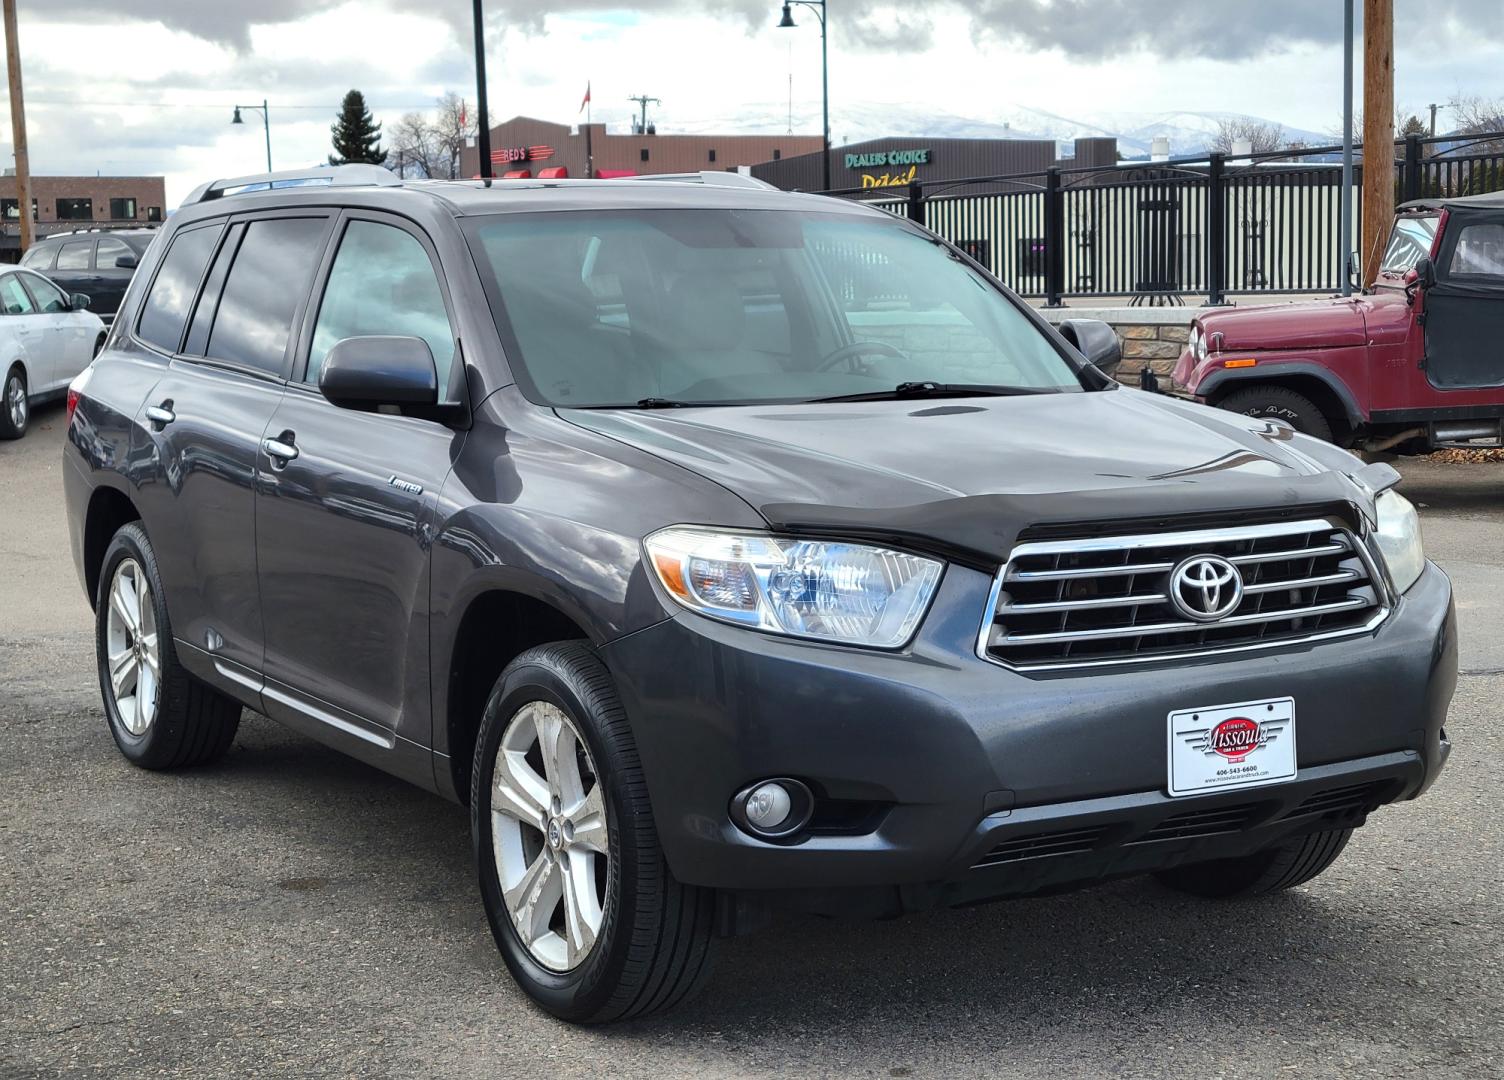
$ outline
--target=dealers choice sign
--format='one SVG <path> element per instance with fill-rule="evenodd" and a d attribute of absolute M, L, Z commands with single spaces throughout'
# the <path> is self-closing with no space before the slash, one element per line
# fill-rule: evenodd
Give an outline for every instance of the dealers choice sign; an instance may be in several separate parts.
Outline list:
<path fill-rule="evenodd" d="M 887 169 L 881 173 L 861 172 L 861 187 L 869 188 L 907 185 L 916 178 L 917 168 L 931 163 L 931 149 L 907 149 L 857 154 L 849 153 L 844 156 L 845 167 L 849 170 L 866 170 Z"/>

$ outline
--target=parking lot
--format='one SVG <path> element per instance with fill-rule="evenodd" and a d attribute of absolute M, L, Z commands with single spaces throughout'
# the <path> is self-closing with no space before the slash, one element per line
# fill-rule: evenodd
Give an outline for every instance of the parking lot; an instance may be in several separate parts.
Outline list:
<path fill-rule="evenodd" d="M 118 756 L 102 718 L 93 660 L 92 616 L 74 577 L 60 493 L 63 410 L 44 406 L 27 438 L 0 449 L 0 1075 L 577 1076 L 857 1075 L 862 1076 L 1504 1076 L 1504 841 L 1504 740 L 1496 703 L 1504 692 L 1504 465 L 1402 464 L 1407 494 L 1421 506 L 1429 553 L 1454 577 L 1462 626 L 1462 675 L 1448 728 L 1457 746 L 1450 767 L 1426 799 L 1379 812 L 1328 874 L 1289 894 L 1252 904 L 1206 904 L 1133 880 L 1080 893 L 867 924 L 788 918 L 761 934 L 726 942 L 706 992 L 674 1015 L 610 1029 L 570 1029 L 529 1006 L 511 982 L 493 947 L 472 877 L 466 812 L 249 714 L 232 752 L 216 767 L 171 775 L 140 772 Z"/>

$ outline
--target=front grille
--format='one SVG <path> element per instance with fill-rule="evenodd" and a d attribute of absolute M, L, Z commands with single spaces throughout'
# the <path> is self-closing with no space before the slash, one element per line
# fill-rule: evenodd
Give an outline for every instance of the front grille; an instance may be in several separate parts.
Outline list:
<path fill-rule="evenodd" d="M 1316 816 L 1344 817 L 1373 810 L 1384 801 L 1384 788 L 1390 785 L 1380 781 L 1324 791 L 1308 798 L 1287 816 L 1286 820 Z"/>
<path fill-rule="evenodd" d="M 1377 626 L 1386 613 L 1382 593 L 1360 541 L 1346 529 L 1325 519 L 1103 538 L 1030 542 L 1017 546 L 995 582 L 990 622 L 983 627 L 978 652 L 984 658 L 1018 669 L 1133 662 L 1238 649 L 1268 647 L 1362 632 Z M 1172 575 L 1185 559 L 1216 555 L 1233 564 L 1242 580 L 1242 596 L 1235 607 L 1213 622 L 1188 618 L 1171 600 Z"/>
<path fill-rule="evenodd" d="M 1142 835 L 1128 842 L 1130 845 L 1206 837 L 1242 831 L 1260 810 L 1260 804 L 1245 804 L 1229 807 L 1196 811 L 1188 811 L 1171 816 Z"/>
<path fill-rule="evenodd" d="M 1080 853 L 1092 850 L 1101 839 L 1105 830 L 1100 826 L 1049 833 L 1032 834 L 1005 841 L 994 848 L 975 864 L 974 868 L 1047 857 Z"/>

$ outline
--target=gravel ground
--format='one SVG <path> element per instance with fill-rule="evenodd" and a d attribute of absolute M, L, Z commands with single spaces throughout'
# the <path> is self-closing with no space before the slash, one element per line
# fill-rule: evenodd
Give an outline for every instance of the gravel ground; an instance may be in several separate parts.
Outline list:
<path fill-rule="evenodd" d="M 1377 814 L 1332 870 L 1308 887 L 1245 906 L 1195 903 L 1145 881 L 871 925 L 788 918 L 762 934 L 727 942 L 703 996 L 670 1017 L 597 1031 L 565 1027 L 526 1004 L 495 955 L 471 876 L 465 812 L 249 714 L 233 751 L 216 767 L 166 776 L 133 769 L 116 753 L 103 722 L 92 665 L 90 614 L 74 578 L 60 496 L 61 409 L 42 409 L 24 441 L 0 444 L 0 1019 L 0 1076 L 649 1076 L 916 1076 L 1307 1077 L 1504 1076 L 1501 859 L 1504 753 L 1495 705 L 1504 689 L 1503 465 L 1404 463 L 1407 492 L 1422 505 L 1429 550 L 1457 582 L 1465 669 L 1448 727 L 1457 744 L 1450 768 L 1426 799 Z"/>

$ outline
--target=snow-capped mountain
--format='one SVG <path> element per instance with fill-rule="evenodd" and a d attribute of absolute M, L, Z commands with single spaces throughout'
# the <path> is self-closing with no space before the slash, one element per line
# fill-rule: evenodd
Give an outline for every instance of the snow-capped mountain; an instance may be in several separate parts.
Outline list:
<path fill-rule="evenodd" d="M 1006 105 L 981 116 L 963 116 L 910 105 L 833 102 L 831 123 L 833 144 L 841 145 L 890 136 L 925 137 L 1050 139 L 1064 144 L 1083 137 L 1116 137 L 1120 152 L 1127 158 L 1147 158 L 1154 137 L 1168 137 L 1172 156 L 1191 156 L 1203 153 L 1217 133 L 1219 120 L 1262 118 L 1227 112 L 1185 110 L 1159 113 L 1100 113 L 1089 121 L 1021 105 Z M 656 118 L 659 132 L 712 133 L 733 130 L 750 134 L 800 133 L 819 132 L 820 112 L 797 103 L 791 119 L 787 104 L 754 103 L 732 116 L 702 117 L 676 116 L 670 108 L 661 110 Z M 1285 126 L 1285 138 L 1317 145 L 1330 141 L 1322 134 Z"/>

